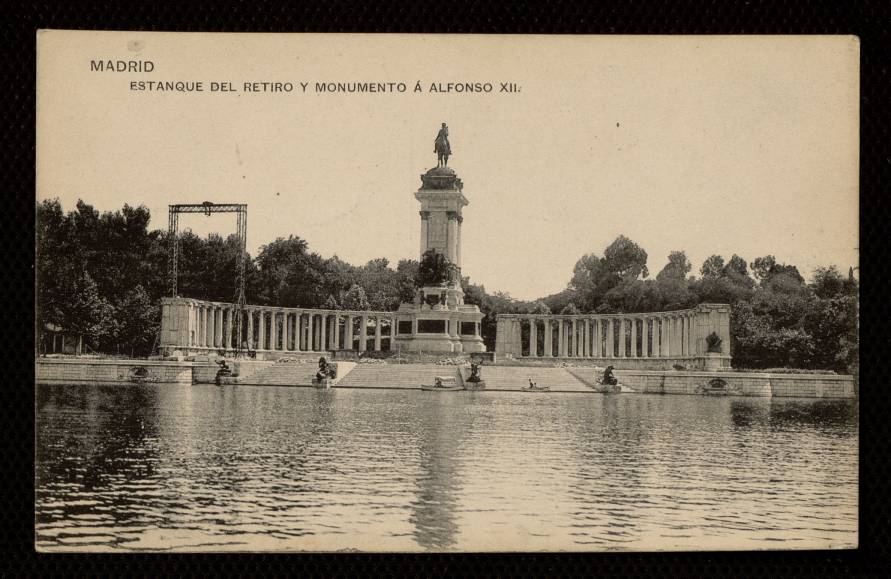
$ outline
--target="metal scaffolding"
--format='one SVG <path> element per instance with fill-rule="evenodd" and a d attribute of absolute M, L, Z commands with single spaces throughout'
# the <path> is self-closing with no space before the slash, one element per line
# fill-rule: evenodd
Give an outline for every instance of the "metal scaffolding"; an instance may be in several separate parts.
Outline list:
<path fill-rule="evenodd" d="M 241 347 L 243 328 L 243 321 L 245 310 L 245 278 L 246 246 L 247 204 L 217 204 L 207 201 L 199 204 L 178 204 L 169 206 L 168 238 L 169 242 L 169 278 L 171 297 L 177 297 L 177 288 L 179 249 L 178 227 L 179 213 L 202 213 L 207 216 L 216 213 L 237 213 L 237 238 L 239 246 L 239 251 L 236 263 L 236 293 L 234 301 L 237 305 L 238 314 L 236 318 L 235 329 L 236 335 L 235 346 L 236 354 L 240 351 Z"/>

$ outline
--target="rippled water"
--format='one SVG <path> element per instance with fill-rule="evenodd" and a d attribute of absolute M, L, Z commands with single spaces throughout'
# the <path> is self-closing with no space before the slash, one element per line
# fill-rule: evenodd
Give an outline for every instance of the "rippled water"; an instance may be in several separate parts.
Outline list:
<path fill-rule="evenodd" d="M 502 392 L 437 393 L 416 391 L 218 386 L 37 386 L 37 546 L 42 550 L 86 549 L 93 550 L 504 550 L 737 549 L 849 547 L 857 545 L 857 411 L 856 402 L 642 395 L 540 394 Z"/>

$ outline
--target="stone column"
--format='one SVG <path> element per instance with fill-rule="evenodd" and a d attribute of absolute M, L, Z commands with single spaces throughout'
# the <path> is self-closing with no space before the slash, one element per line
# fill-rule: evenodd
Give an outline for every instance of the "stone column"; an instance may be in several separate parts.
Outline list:
<path fill-rule="evenodd" d="M 566 354 L 565 349 L 565 324 L 563 319 L 557 319 L 558 327 L 558 357 L 565 357 Z"/>
<path fill-rule="evenodd" d="M 457 230 L 456 245 L 456 263 L 460 269 L 461 265 L 461 254 L 462 228 L 463 218 L 460 214 L 457 217 L 457 225 L 456 232 Z"/>
<path fill-rule="evenodd" d="M 550 318 L 545 318 L 543 321 L 543 326 L 544 332 L 543 336 L 544 340 L 544 356 L 549 358 L 553 356 L 553 335 Z"/>
<path fill-rule="evenodd" d="M 367 316 L 363 315 L 360 318 L 360 332 L 359 343 L 358 348 L 360 352 L 366 351 L 367 339 Z"/>
<path fill-rule="evenodd" d="M 333 322 L 332 331 L 333 345 L 332 350 L 340 350 L 340 318 L 339 314 L 334 314 L 332 322 Z"/>
<path fill-rule="evenodd" d="M 601 322 L 599 318 L 595 318 L 593 321 L 593 330 L 592 353 L 593 357 L 601 357 L 602 353 L 602 346 L 601 339 L 602 335 L 601 326 Z"/>
<path fill-rule="evenodd" d="M 396 351 L 396 338 L 398 330 L 398 320 L 394 316 L 391 320 L 390 331 L 390 351 Z"/>
<path fill-rule="evenodd" d="M 349 350 L 353 350 L 353 316 L 349 314 L 346 318 L 346 326 L 344 330 L 344 336 L 345 340 L 344 349 Z"/>
<path fill-rule="evenodd" d="M 428 235 L 429 211 L 420 211 L 421 222 L 420 245 L 420 255 L 424 256 L 423 255 L 427 249 Z"/>
<path fill-rule="evenodd" d="M 265 331 L 265 322 L 266 318 L 265 311 L 259 309 L 258 314 L 258 350 L 263 350 L 267 349 L 265 339 L 266 332 Z"/>
<path fill-rule="evenodd" d="M 277 312 L 273 310 L 269 312 L 270 323 L 269 340 L 269 350 L 277 350 L 277 339 L 278 335 L 277 322 Z"/>
<path fill-rule="evenodd" d="M 629 357 L 633 358 L 637 357 L 637 318 L 631 318 L 630 321 L 631 327 L 630 344 L 630 348 Z"/>
<path fill-rule="evenodd" d="M 319 350 L 327 350 L 328 348 L 327 332 L 328 318 L 328 314 L 321 314 L 320 317 L 319 333 L 320 331 L 319 340 Z"/>
<path fill-rule="evenodd" d="M 314 336 L 314 314 L 311 312 L 307 312 L 306 332 L 307 334 L 306 349 L 311 352 L 315 351 Z"/>
<path fill-rule="evenodd" d="M 572 318 L 571 323 L 571 345 L 569 349 L 570 356 L 574 357 L 578 357 L 578 326 L 576 318 Z"/>
<path fill-rule="evenodd" d="M 221 308 L 221 347 L 227 350 L 230 346 L 230 338 L 231 334 L 230 330 L 231 326 L 229 318 L 230 317 L 228 308 Z"/>
<path fill-rule="evenodd" d="M 457 264 L 457 218 L 458 216 L 456 211 L 448 211 L 447 216 L 448 220 L 447 225 L 447 241 L 446 245 L 447 249 L 447 258 L 453 263 Z"/>
<path fill-rule="evenodd" d="M 537 357 L 537 326 L 535 318 L 529 318 L 529 357 Z"/>
<path fill-rule="evenodd" d="M 379 316 L 375 316 L 375 326 L 374 347 L 374 351 L 381 351 L 381 342 L 382 318 Z"/>
<path fill-rule="evenodd" d="M 642 339 L 641 357 L 645 358 L 649 357 L 648 349 L 649 327 L 649 318 L 645 316 L 642 320 L 642 332 L 641 341 Z"/>
<path fill-rule="evenodd" d="M 248 309 L 246 314 L 247 316 L 247 330 L 246 337 L 248 344 L 248 349 L 251 350 L 255 349 L 254 346 L 254 339 L 253 324 L 254 320 L 253 315 L 253 310 Z"/>
<path fill-rule="evenodd" d="M 205 305 L 203 309 L 203 345 L 206 347 L 212 347 L 212 324 L 210 319 L 211 311 L 212 311 L 209 306 Z"/>
<path fill-rule="evenodd" d="M 626 322 L 625 318 L 619 318 L 619 348 L 618 357 L 622 358 L 626 357 Z"/>

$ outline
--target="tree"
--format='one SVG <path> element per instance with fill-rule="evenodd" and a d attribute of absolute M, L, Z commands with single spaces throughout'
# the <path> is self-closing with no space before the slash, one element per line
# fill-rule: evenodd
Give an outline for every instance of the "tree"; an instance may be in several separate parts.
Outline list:
<path fill-rule="evenodd" d="M 119 321 L 118 344 L 124 347 L 124 351 L 131 356 L 138 355 L 149 355 L 154 344 L 154 337 L 159 329 L 159 309 L 156 301 L 152 300 L 148 294 L 141 285 L 137 285 L 134 289 L 130 290 L 116 307 L 116 317 Z"/>
<path fill-rule="evenodd" d="M 760 283 L 767 277 L 771 270 L 776 264 L 775 256 L 769 255 L 768 256 L 760 257 L 755 259 L 752 264 L 752 271 L 756 280 Z"/>
<path fill-rule="evenodd" d="M 449 280 L 449 276 L 452 265 L 445 255 L 431 248 L 424 253 L 419 264 L 416 282 L 418 287 L 431 286 L 437 286 Z"/>
<path fill-rule="evenodd" d="M 627 280 L 641 277 L 646 278 L 649 274 L 646 266 L 647 258 L 647 252 L 624 235 L 619 235 L 604 251 L 603 265 L 607 271 L 616 275 L 621 279 Z"/>
<path fill-rule="evenodd" d="M 686 279 L 687 275 L 692 269 L 692 265 L 684 251 L 672 251 L 668 257 L 668 262 L 656 276 L 656 281 L 662 281 L 671 279 L 680 280 Z"/>
<path fill-rule="evenodd" d="M 700 269 L 700 274 L 705 278 L 718 278 L 722 276 L 724 271 L 725 266 L 723 257 L 718 255 L 712 255 L 704 261 Z"/>
<path fill-rule="evenodd" d="M 857 287 L 853 277 L 853 271 L 849 272 L 848 278 L 844 278 L 835 266 L 828 267 L 819 267 L 815 269 L 810 286 L 816 295 L 821 298 L 830 298 L 848 295 L 856 295 Z"/>
<path fill-rule="evenodd" d="M 371 309 L 365 290 L 357 284 L 353 284 L 346 292 L 342 292 L 339 301 L 343 309 L 348 310 L 365 311 Z"/>

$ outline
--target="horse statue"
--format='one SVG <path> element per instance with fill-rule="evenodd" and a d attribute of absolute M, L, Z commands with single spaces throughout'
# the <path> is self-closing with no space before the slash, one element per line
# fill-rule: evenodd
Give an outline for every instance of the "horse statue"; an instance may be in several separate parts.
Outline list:
<path fill-rule="evenodd" d="M 434 151 L 438 157 L 438 167 L 446 167 L 451 151 L 448 136 L 448 128 L 446 123 L 442 123 L 442 127 L 439 131 L 434 144 Z"/>

